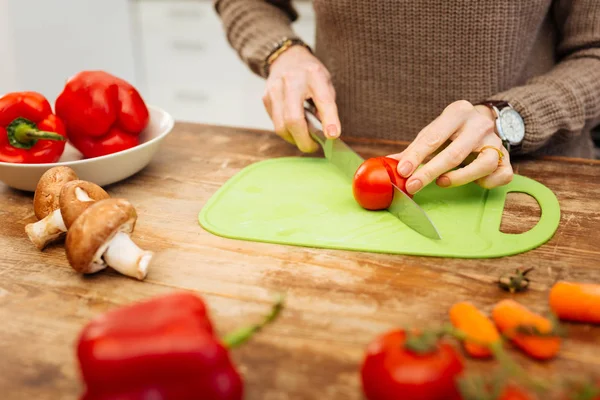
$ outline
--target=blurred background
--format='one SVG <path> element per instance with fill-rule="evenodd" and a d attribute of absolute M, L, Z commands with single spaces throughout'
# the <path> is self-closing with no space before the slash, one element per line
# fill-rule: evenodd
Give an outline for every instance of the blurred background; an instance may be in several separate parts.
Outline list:
<path fill-rule="evenodd" d="M 44 93 L 52 103 L 68 77 L 84 69 L 103 69 L 127 80 L 134 84 L 149 103 L 165 108 L 178 120 L 210 124 L 238 126 L 271 130 L 272 126 L 261 100 L 265 81 L 251 73 L 230 47 L 211 0 L 0 0 L 0 92 L 32 90 Z M 315 27 L 313 7 L 310 0 L 295 0 L 294 4 L 300 13 L 300 19 L 293 25 L 296 31 L 310 46 L 314 45 Z M 600 128 L 594 133 L 596 142 L 600 145 Z"/>
<path fill-rule="evenodd" d="M 264 80 L 252 74 L 230 47 L 211 0 L 0 0 L 0 92 L 34 90 L 43 93 L 53 103 L 68 77 L 84 69 L 102 69 L 129 81 L 137 87 L 148 103 L 164 108 L 178 120 L 202 123 L 272 129 L 272 125 L 262 103 Z M 293 26 L 308 44 L 314 44 L 314 21 L 312 3 L 308 0 L 294 2 L 301 16 Z"/>

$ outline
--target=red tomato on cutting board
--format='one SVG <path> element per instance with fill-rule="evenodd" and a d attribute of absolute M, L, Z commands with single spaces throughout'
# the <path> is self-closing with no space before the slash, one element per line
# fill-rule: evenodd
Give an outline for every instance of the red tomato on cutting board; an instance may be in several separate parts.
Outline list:
<path fill-rule="evenodd" d="M 353 194 L 356 201 L 364 208 L 368 210 L 382 210 L 388 208 L 392 201 L 393 197 L 392 182 L 401 190 L 406 192 L 405 186 L 406 178 L 402 177 L 397 171 L 398 160 L 388 157 L 376 157 L 365 160 L 357 170 L 353 180 Z"/>
<path fill-rule="evenodd" d="M 459 353 L 448 343 L 439 342 L 430 352 L 420 353 L 413 352 L 405 347 L 406 339 L 406 332 L 402 330 L 392 330 L 376 338 L 367 348 L 361 371 L 361 379 L 363 391 L 367 400 L 457 400 L 461 398 L 458 388 L 457 380 L 464 370 L 464 363 Z"/>

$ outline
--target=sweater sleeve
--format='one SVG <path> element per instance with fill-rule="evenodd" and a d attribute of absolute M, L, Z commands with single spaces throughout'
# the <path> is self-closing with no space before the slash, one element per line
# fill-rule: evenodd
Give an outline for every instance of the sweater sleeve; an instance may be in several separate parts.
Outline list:
<path fill-rule="evenodd" d="M 291 25 L 298 17 L 297 12 L 293 7 L 290 0 L 213 0 L 214 7 L 222 22 L 229 43 L 246 65 L 257 75 L 265 78 L 262 68 L 264 60 L 268 57 L 274 46 L 284 38 L 295 39 L 299 38 L 294 32 Z"/>
<path fill-rule="evenodd" d="M 576 135 L 585 127 L 599 122 L 600 112 L 600 0 L 559 0 L 554 2 L 553 13 L 560 34 L 556 52 L 559 62 L 547 73 L 530 79 L 522 86 L 515 87 L 492 96 L 489 100 L 504 100 L 509 102 L 523 117 L 527 131 L 519 154 L 531 153 L 541 148 L 554 136 L 559 135 L 567 138 Z"/>

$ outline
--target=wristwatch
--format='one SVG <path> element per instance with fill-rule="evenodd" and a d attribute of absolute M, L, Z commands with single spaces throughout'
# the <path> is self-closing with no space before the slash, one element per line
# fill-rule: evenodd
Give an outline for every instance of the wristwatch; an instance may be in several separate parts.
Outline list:
<path fill-rule="evenodd" d="M 520 114 L 506 101 L 487 101 L 480 104 L 490 107 L 494 112 L 496 116 L 496 122 L 495 120 L 498 135 L 501 139 L 505 147 L 509 152 L 517 150 L 521 147 L 525 134 L 525 128 L 524 121 Z"/>

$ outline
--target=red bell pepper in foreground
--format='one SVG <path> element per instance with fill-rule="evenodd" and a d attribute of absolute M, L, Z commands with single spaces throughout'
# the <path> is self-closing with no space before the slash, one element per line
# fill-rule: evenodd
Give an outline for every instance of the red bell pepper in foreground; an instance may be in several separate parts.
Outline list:
<path fill-rule="evenodd" d="M 239 345 L 267 324 L 274 320 L 283 306 L 282 301 L 278 301 L 263 322 L 237 331 L 221 340 L 216 337 L 203 300 L 190 293 L 175 293 L 121 308 L 100 316 L 88 324 L 81 332 L 77 348 L 80 369 L 86 385 L 82 400 L 199 400 L 241 400 L 243 396 L 243 381 L 229 357 L 228 349 Z"/>
<path fill-rule="evenodd" d="M 58 161 L 64 151 L 67 139 L 64 124 L 52 111 L 50 104 L 44 96 L 36 92 L 13 92 L 0 97 L 0 162 L 21 163 L 52 163 Z"/>
<path fill-rule="evenodd" d="M 144 101 L 136 89 L 126 81 L 103 71 L 82 71 L 69 79 L 63 90 L 57 98 L 55 106 L 57 115 L 64 121 L 69 139 L 85 158 L 91 158 L 114 153 L 134 147 L 139 144 L 139 134 L 147 127 L 149 120 L 149 111 Z"/>

